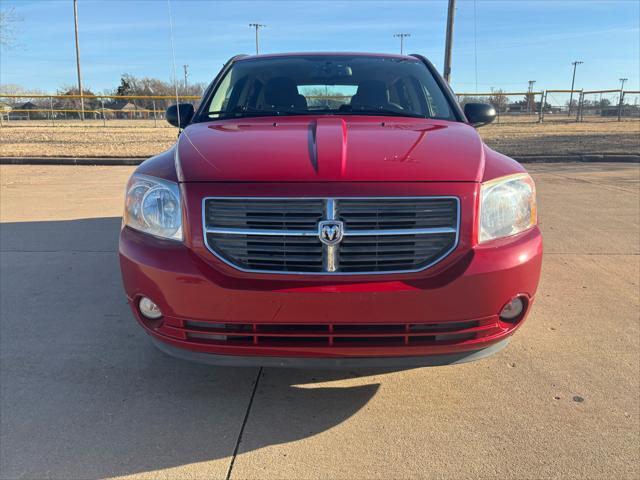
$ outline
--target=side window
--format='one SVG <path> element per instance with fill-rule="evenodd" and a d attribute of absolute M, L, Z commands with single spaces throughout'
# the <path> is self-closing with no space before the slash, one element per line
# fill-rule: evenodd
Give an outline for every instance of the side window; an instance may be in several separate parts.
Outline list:
<path fill-rule="evenodd" d="M 230 71 L 225 77 L 222 82 L 219 86 L 209 106 L 209 112 L 221 111 L 225 109 L 233 89 L 231 88 L 232 74 Z"/>
<path fill-rule="evenodd" d="M 452 113 L 448 103 L 440 88 L 432 77 L 428 76 L 424 82 L 420 82 L 424 97 L 427 102 L 427 107 L 429 112 L 429 116 L 436 118 L 449 119 L 452 117 Z"/>

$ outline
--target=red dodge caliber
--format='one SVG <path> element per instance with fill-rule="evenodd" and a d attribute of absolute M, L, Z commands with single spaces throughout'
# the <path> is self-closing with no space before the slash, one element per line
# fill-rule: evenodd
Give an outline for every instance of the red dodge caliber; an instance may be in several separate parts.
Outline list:
<path fill-rule="evenodd" d="M 197 109 L 188 103 L 169 107 L 166 120 L 182 130 L 175 147 L 142 163 L 129 180 L 119 250 L 124 286 L 134 315 L 160 349 L 179 358 L 214 364 L 331 367 L 408 367 L 460 363 L 485 357 L 503 348 L 531 310 L 540 274 L 543 241 L 537 225 L 535 185 L 519 163 L 486 147 L 474 128 L 492 121 L 496 113 L 490 105 L 471 103 L 461 109 L 450 89 L 428 60 L 420 56 L 326 53 L 234 57 L 223 68 L 204 95 Z"/>

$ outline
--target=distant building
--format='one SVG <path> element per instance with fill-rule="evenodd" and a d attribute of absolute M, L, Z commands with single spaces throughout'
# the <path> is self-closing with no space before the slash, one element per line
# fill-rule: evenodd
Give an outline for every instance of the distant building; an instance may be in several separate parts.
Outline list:
<path fill-rule="evenodd" d="M 140 114 L 137 107 L 134 103 L 124 100 L 117 100 L 105 106 L 105 116 L 107 116 L 107 111 L 108 109 L 113 118 L 126 119 L 139 118 Z"/>
<path fill-rule="evenodd" d="M 12 109 L 12 106 L 6 103 L 0 102 L 0 118 L 4 119 L 8 119 L 10 113 Z"/>
<path fill-rule="evenodd" d="M 511 103 L 507 105 L 506 111 L 515 113 L 518 112 L 526 112 L 527 110 L 526 105 L 521 103 Z"/>
<path fill-rule="evenodd" d="M 8 114 L 8 118 L 11 120 L 24 120 L 43 119 L 47 118 L 47 112 L 43 111 L 43 107 L 37 105 L 32 102 L 28 101 L 17 106 L 11 109 L 11 110 Z"/>

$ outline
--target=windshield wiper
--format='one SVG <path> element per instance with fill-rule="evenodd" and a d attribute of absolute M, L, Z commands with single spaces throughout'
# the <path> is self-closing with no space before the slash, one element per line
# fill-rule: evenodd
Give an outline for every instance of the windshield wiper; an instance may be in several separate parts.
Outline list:
<path fill-rule="evenodd" d="M 213 111 L 207 112 L 207 115 L 221 115 L 217 118 L 235 118 L 265 116 L 311 115 L 369 115 L 383 115 L 416 118 L 428 118 L 426 115 L 389 109 L 382 109 L 375 107 L 353 110 L 354 109 L 333 111 L 329 110 L 302 110 L 290 109 L 268 110 L 244 106 L 240 106 L 236 110 L 226 111 Z"/>
<path fill-rule="evenodd" d="M 242 117 L 265 116 L 275 116 L 298 115 L 303 115 L 314 114 L 306 110 L 283 109 L 273 110 L 260 109 L 246 106 L 239 106 L 234 110 L 228 111 L 213 111 L 207 112 L 207 115 L 221 115 L 222 117 Z"/>
<path fill-rule="evenodd" d="M 353 109 L 341 112 L 341 114 L 362 115 L 384 115 L 405 117 L 416 118 L 427 118 L 427 116 L 425 115 L 412 112 L 405 112 L 396 110 L 388 109 L 384 109 L 373 108 L 369 109 L 362 109 L 353 110 Z"/>

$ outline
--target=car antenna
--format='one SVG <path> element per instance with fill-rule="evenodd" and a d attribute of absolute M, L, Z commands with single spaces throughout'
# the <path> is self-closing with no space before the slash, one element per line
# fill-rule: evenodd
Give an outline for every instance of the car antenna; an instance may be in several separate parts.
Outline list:
<path fill-rule="evenodd" d="M 171 0 L 167 0 L 168 14 L 169 18 L 170 32 L 171 46 L 173 74 L 173 80 L 175 92 L 176 101 L 176 105 L 178 125 L 181 125 L 180 118 L 180 114 L 179 101 L 177 80 L 176 65 L 174 38 L 173 24 L 171 4 Z M 179 135 L 182 128 L 179 127 Z"/>

